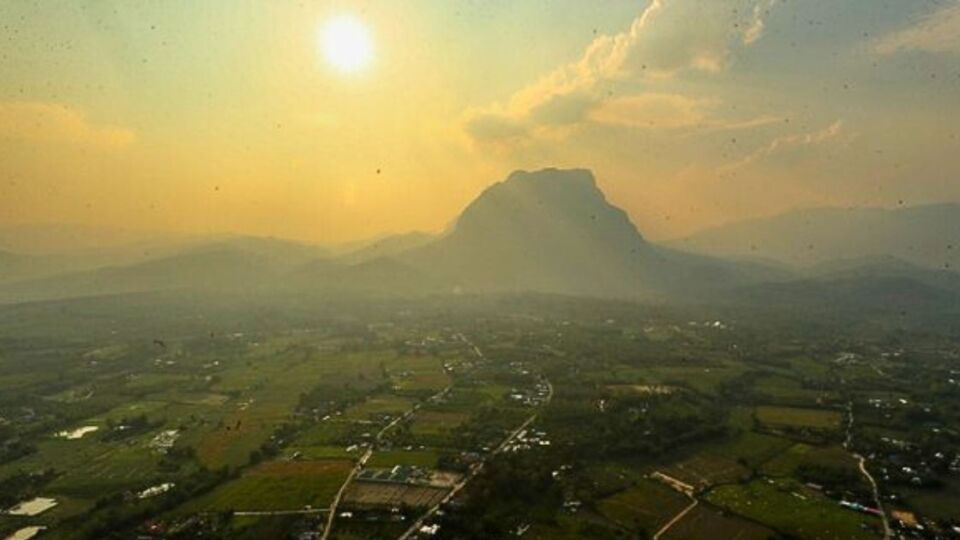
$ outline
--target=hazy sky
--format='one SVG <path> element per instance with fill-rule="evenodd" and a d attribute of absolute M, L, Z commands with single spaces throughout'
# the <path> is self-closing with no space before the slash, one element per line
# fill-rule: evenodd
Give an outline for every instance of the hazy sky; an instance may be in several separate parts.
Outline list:
<path fill-rule="evenodd" d="M 628 210 L 642 232 L 653 238 L 672 237 L 716 223 L 812 205 L 897 205 L 960 199 L 960 0 L 510 0 L 366 2 L 206 0 L 202 2 L 141 2 L 6 0 L 0 3 L 0 223 L 69 222 L 197 232 L 232 231 L 340 242 L 391 231 L 442 229 L 483 188 L 516 168 L 591 167 L 611 200 Z M 349 13 L 368 27 L 374 45 L 371 65 L 345 74 L 324 60 L 319 32 L 327 20 Z"/>

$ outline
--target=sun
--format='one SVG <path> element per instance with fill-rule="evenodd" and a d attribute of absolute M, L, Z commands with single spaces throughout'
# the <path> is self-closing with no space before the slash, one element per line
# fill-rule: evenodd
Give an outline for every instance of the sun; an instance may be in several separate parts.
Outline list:
<path fill-rule="evenodd" d="M 373 55 L 373 45 L 369 31 L 362 21 L 350 15 L 341 15 L 327 21 L 322 27 L 320 33 L 320 47 L 327 62 L 336 69 L 345 72 L 355 72 L 364 69 L 371 63 Z"/>

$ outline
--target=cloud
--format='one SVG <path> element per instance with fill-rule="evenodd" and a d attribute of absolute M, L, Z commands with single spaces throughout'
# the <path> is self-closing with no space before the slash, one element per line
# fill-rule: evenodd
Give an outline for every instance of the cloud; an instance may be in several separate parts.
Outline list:
<path fill-rule="evenodd" d="M 136 136 L 131 130 L 116 126 L 92 123 L 84 113 L 68 105 L 48 102 L 0 102 L 0 138 L 36 142 L 63 143 L 109 149 L 125 147 L 134 142 Z"/>
<path fill-rule="evenodd" d="M 486 111 L 468 111 L 466 115 L 465 129 L 470 136 L 479 140 L 499 140 L 504 141 L 525 136 L 528 130 L 518 119 L 514 119 L 510 115 Z"/>
<path fill-rule="evenodd" d="M 873 42 L 872 48 L 877 54 L 889 55 L 904 51 L 921 51 L 933 53 L 945 53 L 960 54 L 960 1 L 953 1 L 929 13 L 908 27 L 879 38 Z"/>
<path fill-rule="evenodd" d="M 768 144 L 760 148 L 754 152 L 735 162 L 721 167 L 719 172 L 730 173 L 775 158 L 796 160 L 802 152 L 833 142 L 840 142 L 846 139 L 850 139 L 853 135 L 845 130 L 843 120 L 838 120 L 817 131 L 793 134 L 777 137 Z"/>
<path fill-rule="evenodd" d="M 516 92 L 504 102 L 468 111 L 464 119 L 467 133 L 480 142 L 509 139 L 541 132 L 552 126 L 570 126 L 599 119 L 606 124 L 649 126 L 653 107 L 660 106 L 654 120 L 660 125 L 667 127 L 690 124 L 699 99 L 676 96 L 668 100 L 659 94 L 641 93 L 637 96 L 612 99 L 609 93 L 609 85 L 626 82 L 633 84 L 671 79 L 686 73 L 719 73 L 729 66 L 733 47 L 753 45 L 763 34 L 763 19 L 773 4 L 772 0 L 699 1 L 695 0 L 652 0 L 639 16 L 634 19 L 627 30 L 616 34 L 599 36 L 588 45 L 579 59 L 556 69 Z M 614 121 L 612 114 L 616 111 L 640 116 L 640 121 L 630 120 Z M 675 119 L 662 116 L 671 111 L 679 114 Z"/>
<path fill-rule="evenodd" d="M 692 98 L 676 94 L 647 93 L 633 96 L 605 100 L 598 104 L 590 113 L 590 119 L 596 123 L 631 127 L 652 128 L 666 128 L 671 129 L 695 126 L 703 124 L 706 118 L 706 110 L 714 104 L 714 100 Z"/>
<path fill-rule="evenodd" d="M 760 2 L 754 5 L 752 15 L 748 25 L 743 33 L 742 40 L 745 45 L 751 45 L 761 38 L 765 29 L 765 17 L 769 14 L 769 10 L 775 5 L 776 0 L 767 0 L 764 2 Z"/>

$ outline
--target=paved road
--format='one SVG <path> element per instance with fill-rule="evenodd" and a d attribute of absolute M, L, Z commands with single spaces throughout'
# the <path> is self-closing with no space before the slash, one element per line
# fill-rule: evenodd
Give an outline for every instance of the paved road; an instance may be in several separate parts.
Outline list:
<path fill-rule="evenodd" d="M 384 435 L 397 424 L 413 415 L 420 407 L 420 403 L 416 403 L 412 408 L 396 418 L 377 432 L 372 443 L 358 461 L 355 466 L 340 487 L 334 499 L 329 508 L 329 513 L 321 536 L 321 540 L 327 540 L 329 536 L 336 515 L 337 509 L 341 501 L 343 494 L 350 483 L 363 468 L 372 455 L 377 444 L 380 443 Z M 451 390 L 452 384 L 448 386 L 430 398 L 432 400 L 443 396 Z"/>
<path fill-rule="evenodd" d="M 859 463 L 859 468 L 862 474 L 867 480 L 871 487 L 875 505 L 877 509 L 881 512 L 881 518 L 884 532 L 883 539 L 888 540 L 892 537 L 892 532 L 889 525 L 889 521 L 881 500 L 878 484 L 868 470 L 866 466 L 866 458 L 860 454 L 852 451 L 852 436 L 854 421 L 853 406 L 852 402 L 848 402 L 847 408 L 848 414 L 847 434 L 843 445 Z"/>
<path fill-rule="evenodd" d="M 474 478 L 481 472 L 485 464 L 491 457 L 500 453 L 524 430 L 538 417 L 538 413 L 534 413 L 515 429 L 489 454 L 471 468 L 467 475 L 438 503 L 432 507 L 416 521 L 400 536 L 397 540 L 407 540 L 421 528 L 427 520 L 434 516 L 439 509 L 451 500 Z M 551 383 L 544 379 L 548 387 L 548 393 L 544 405 L 551 401 L 553 394 L 553 387 Z"/>
<path fill-rule="evenodd" d="M 329 536 L 336 513 L 337 508 L 347 487 L 353 479 L 359 472 L 372 454 L 372 446 L 367 449 L 362 457 L 358 460 L 356 464 L 340 487 L 329 509 L 329 513 L 321 536 L 321 540 L 326 540 Z"/>
<path fill-rule="evenodd" d="M 876 508 L 881 512 L 881 516 L 884 532 L 883 540 L 890 540 L 892 533 L 889 524 L 886 512 L 882 504 L 880 497 L 878 485 L 873 477 L 866 468 L 866 458 L 859 454 L 853 453 L 854 457 L 858 459 L 859 463 L 859 467 L 861 472 L 871 485 Z"/>

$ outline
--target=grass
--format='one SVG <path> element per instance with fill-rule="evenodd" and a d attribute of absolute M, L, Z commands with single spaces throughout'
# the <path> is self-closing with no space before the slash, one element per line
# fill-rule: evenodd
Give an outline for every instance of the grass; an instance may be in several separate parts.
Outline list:
<path fill-rule="evenodd" d="M 836 398 L 836 393 L 806 388 L 802 386 L 800 382 L 794 379 L 778 375 L 769 375 L 758 379 L 754 389 L 759 393 L 763 402 L 791 405 L 815 405 L 818 399 L 825 398 Z"/>
<path fill-rule="evenodd" d="M 303 447 L 316 446 L 346 446 L 350 441 L 359 438 L 362 434 L 373 431 L 373 426 L 334 419 L 331 419 L 314 425 L 302 433 L 292 442 L 293 446 Z"/>
<path fill-rule="evenodd" d="M 437 392 L 450 384 L 450 377 L 443 369 L 443 358 L 428 356 L 402 356 L 394 359 L 388 363 L 389 376 L 396 390 L 400 392 L 414 393 Z"/>
<path fill-rule="evenodd" d="M 414 435 L 436 435 L 445 433 L 461 425 L 469 419 L 469 415 L 462 413 L 434 411 L 430 410 L 421 410 L 415 415 L 411 430 Z"/>
<path fill-rule="evenodd" d="M 287 457 L 292 457 L 295 453 L 299 453 L 300 458 L 309 460 L 320 459 L 354 459 L 363 453 L 360 449 L 353 452 L 348 452 L 344 446 L 290 446 L 285 449 L 284 454 Z"/>
<path fill-rule="evenodd" d="M 872 527 L 879 527 L 879 519 L 842 508 L 834 501 L 830 500 L 792 480 L 757 479 L 748 483 L 720 486 L 710 491 L 705 499 L 719 507 L 767 525 L 784 533 L 802 538 L 818 538 L 824 540 L 868 539 L 877 537 L 875 533 L 860 527 L 865 523 Z"/>
<path fill-rule="evenodd" d="M 719 538 L 741 540 L 767 540 L 776 536 L 772 530 L 755 523 L 733 516 L 725 516 L 701 504 L 694 508 L 679 521 L 672 526 L 661 538 L 668 540 L 696 540 L 706 538 Z"/>
<path fill-rule="evenodd" d="M 758 421 L 764 424 L 775 426 L 805 427 L 819 429 L 836 429 L 840 427 L 842 420 L 842 416 L 840 412 L 832 410 L 791 407 L 765 406 L 757 406 L 755 413 Z"/>
<path fill-rule="evenodd" d="M 737 482 L 747 478 L 750 474 L 750 470 L 733 460 L 717 454 L 705 452 L 673 464 L 663 469 L 664 473 L 691 485 L 702 488 L 725 483 Z"/>
<path fill-rule="evenodd" d="M 785 477 L 794 475 L 798 468 L 804 465 L 813 465 L 836 469 L 848 469 L 859 475 L 858 462 L 845 450 L 840 446 L 820 447 L 799 443 L 792 446 L 774 459 L 763 465 L 763 472 L 768 475 Z"/>
<path fill-rule="evenodd" d="M 724 441 L 709 446 L 709 450 L 715 454 L 737 460 L 749 467 L 755 468 L 774 458 L 791 446 L 792 442 L 786 439 L 750 431 L 746 431 L 738 434 Z"/>
<path fill-rule="evenodd" d="M 144 445 L 138 444 L 134 446 L 120 446 L 109 452 L 102 454 L 68 469 L 63 476 L 58 477 L 49 487 L 55 492 L 84 497 L 95 498 L 107 492 L 138 488 L 159 482 L 160 478 L 155 465 L 160 457 Z"/>
<path fill-rule="evenodd" d="M 414 403 L 411 399 L 391 394 L 380 394 L 371 397 L 363 402 L 347 409 L 344 413 L 344 417 L 350 419 L 369 420 L 384 415 L 397 416 L 411 409 Z"/>
<path fill-rule="evenodd" d="M 729 366 L 691 367 L 655 367 L 644 372 L 650 384 L 671 386 L 675 383 L 685 385 L 700 393 L 708 395 L 715 395 L 720 385 L 728 381 L 732 380 L 746 372 L 746 368 L 739 365 Z"/>
<path fill-rule="evenodd" d="M 390 450 L 388 451 L 378 451 L 373 454 L 367 466 L 377 468 L 388 468 L 398 465 L 407 465 L 430 469 L 436 469 L 440 455 L 438 451 L 430 450 L 407 451 L 399 450 Z"/>
<path fill-rule="evenodd" d="M 602 500 L 597 505 L 599 512 L 605 517 L 625 527 L 642 530 L 652 534 L 692 502 L 688 498 L 665 486 L 650 480 L 641 480 L 634 486 Z"/>
<path fill-rule="evenodd" d="M 350 461 L 339 459 L 304 461 L 274 461 L 261 464 L 238 478 L 222 485 L 210 493 L 188 503 L 182 510 L 187 512 L 212 511 L 273 511 L 302 509 L 306 506 L 319 507 L 329 505 L 353 466 Z"/>
<path fill-rule="evenodd" d="M 222 424 L 205 435 L 197 444 L 197 456 L 209 468 L 217 468 L 226 465 L 241 465 L 247 461 L 251 452 L 260 446 L 280 424 L 290 419 L 300 395 L 320 382 L 350 384 L 358 388 L 377 385 L 380 376 L 377 364 L 382 355 L 372 354 L 366 355 L 352 354 L 338 356 L 303 359 L 302 354 L 292 359 L 283 357 L 254 363 L 245 369 L 245 375 L 235 374 L 220 384 L 235 389 L 242 383 L 249 384 L 242 396 L 232 401 L 227 407 L 232 409 L 224 415 Z"/>

